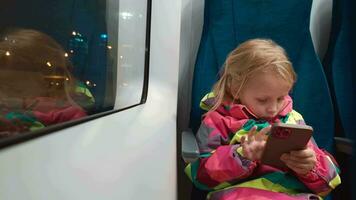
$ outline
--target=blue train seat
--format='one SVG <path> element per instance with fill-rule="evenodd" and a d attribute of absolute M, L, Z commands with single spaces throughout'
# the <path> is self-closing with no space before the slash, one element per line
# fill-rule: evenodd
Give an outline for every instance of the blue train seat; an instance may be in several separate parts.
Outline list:
<path fill-rule="evenodd" d="M 356 121 L 356 117 L 353 115 L 356 110 L 356 77 L 356 41 L 355 37 L 356 31 L 356 15 L 354 11 L 356 8 L 356 2 L 347 0 L 339 0 L 337 1 L 333 1 L 333 10 L 332 27 L 328 51 L 323 62 L 328 80 L 334 105 L 336 124 L 336 129 L 335 133 L 338 137 L 340 141 L 355 141 L 356 137 L 356 131 L 355 127 Z M 336 189 L 334 197 L 336 199 L 351 199 L 352 191 L 351 186 L 356 174 L 352 170 L 356 165 L 354 161 L 354 166 L 352 166 L 352 161 L 356 160 L 351 156 L 352 152 L 352 148 L 347 151 L 337 152 L 337 159 L 340 165 L 342 171 L 341 175 L 343 182 L 343 186 Z M 354 198 L 356 198 L 356 194 L 352 194 Z"/>
<path fill-rule="evenodd" d="M 314 137 L 320 147 L 331 151 L 333 146 L 334 126 L 334 114 L 332 102 L 327 82 L 323 68 L 315 52 L 312 41 L 309 29 L 310 16 L 312 0 L 303 1 L 297 0 L 291 0 L 287 1 L 279 0 L 270 1 L 258 0 L 251 1 L 237 0 L 209 0 L 205 2 L 203 31 L 195 66 L 192 90 L 192 106 L 190 118 L 190 126 L 195 133 L 200 124 L 203 112 L 199 107 L 199 102 L 204 95 L 209 92 L 216 81 L 222 65 L 228 53 L 241 43 L 249 39 L 256 38 L 270 38 L 285 48 L 298 75 L 298 80 L 291 94 L 294 100 L 294 108 L 302 113 L 307 123 L 313 127 L 315 131 Z M 206 193 L 193 188 L 191 199 L 205 199 Z M 192 150 L 188 156 L 198 154 L 197 151 Z M 183 138 L 190 133 L 183 133 Z"/>
<path fill-rule="evenodd" d="M 356 134 L 355 127 L 356 121 L 356 117 L 353 116 L 356 110 L 356 69 L 353 65 L 356 63 L 355 56 L 351 54 L 356 51 L 355 40 L 352 36 L 351 28 L 356 28 L 351 19 L 356 17 L 356 13 L 351 11 L 351 7 L 352 1 L 344 0 L 339 0 L 337 1 L 333 1 L 333 14 L 332 31 L 328 51 L 324 60 L 324 64 L 330 87 L 332 96 L 335 103 L 334 105 L 340 119 L 340 136 L 343 136 L 347 138 L 351 138 L 352 134 Z"/>
<path fill-rule="evenodd" d="M 310 16 L 312 1 L 288 0 L 290 1 L 278 0 L 271 1 L 259 0 L 250 1 L 240 0 L 210 0 L 205 2 L 204 21 L 203 32 L 195 66 L 192 93 L 192 107 L 190 119 L 190 125 L 195 132 L 199 126 L 202 113 L 202 111 L 199 107 L 199 103 L 201 99 L 206 93 L 210 91 L 213 84 L 218 78 L 218 73 L 228 53 L 239 44 L 251 38 L 270 38 L 285 48 L 291 60 L 298 75 L 298 80 L 291 94 L 294 99 L 294 105 L 295 109 L 302 113 L 307 123 L 313 127 L 315 131 L 314 136 L 320 147 L 330 150 L 332 150 L 334 130 L 334 117 L 332 103 L 326 78 L 321 64 L 314 50 L 309 28 Z"/>

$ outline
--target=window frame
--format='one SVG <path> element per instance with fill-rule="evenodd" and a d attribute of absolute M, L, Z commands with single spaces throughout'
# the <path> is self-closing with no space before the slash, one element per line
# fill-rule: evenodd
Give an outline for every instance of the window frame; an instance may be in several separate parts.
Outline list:
<path fill-rule="evenodd" d="M 98 113 L 84 117 L 80 119 L 74 120 L 52 125 L 39 130 L 26 132 L 20 134 L 12 137 L 6 138 L 0 140 L 0 150 L 10 146 L 17 144 L 46 135 L 53 133 L 57 131 L 66 129 L 76 125 L 91 121 L 108 115 L 115 114 L 122 111 L 128 110 L 135 107 L 146 103 L 147 99 L 148 92 L 149 74 L 150 50 L 151 25 L 152 0 L 147 0 L 146 19 L 146 30 L 145 45 L 144 68 L 144 74 L 142 92 L 141 99 L 139 103 L 126 107 L 115 110 L 111 110 Z"/>

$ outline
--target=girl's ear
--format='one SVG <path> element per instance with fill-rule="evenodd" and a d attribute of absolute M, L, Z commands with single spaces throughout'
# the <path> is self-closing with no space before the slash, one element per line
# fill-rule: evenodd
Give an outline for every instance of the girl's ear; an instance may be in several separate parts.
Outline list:
<path fill-rule="evenodd" d="M 239 94 L 235 93 L 233 96 L 233 101 L 231 102 L 237 103 L 241 102 L 239 100 Z"/>
<path fill-rule="evenodd" d="M 231 102 L 236 102 L 239 98 L 239 87 L 237 85 L 233 85 L 233 83 L 230 87 L 229 95 L 231 99 Z"/>
<path fill-rule="evenodd" d="M 234 81 L 230 78 L 229 82 L 228 80 L 229 84 L 229 90 L 230 94 L 233 98 L 237 98 L 239 91 L 239 87 L 240 89 L 238 82 L 239 81 Z"/>

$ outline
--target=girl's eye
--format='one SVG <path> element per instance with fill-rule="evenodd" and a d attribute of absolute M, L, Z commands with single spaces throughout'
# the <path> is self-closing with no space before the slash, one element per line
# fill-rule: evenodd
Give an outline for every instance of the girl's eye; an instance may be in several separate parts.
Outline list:
<path fill-rule="evenodd" d="M 285 98 L 281 97 L 277 99 L 278 102 L 282 102 L 284 99 Z"/>
<path fill-rule="evenodd" d="M 258 99 L 256 100 L 260 103 L 266 103 L 267 101 L 267 99 Z"/>

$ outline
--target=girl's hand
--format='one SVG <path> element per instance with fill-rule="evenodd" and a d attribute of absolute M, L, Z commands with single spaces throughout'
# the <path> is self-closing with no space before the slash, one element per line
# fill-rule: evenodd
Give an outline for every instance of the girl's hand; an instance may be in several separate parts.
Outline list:
<path fill-rule="evenodd" d="M 298 174 L 303 175 L 304 175 L 311 171 L 315 166 L 317 161 L 315 153 L 311 148 L 307 148 L 302 150 L 296 151 L 291 151 L 290 153 L 286 153 L 282 155 L 280 159 L 291 169 Z"/>
<path fill-rule="evenodd" d="M 255 125 L 249 132 L 247 135 L 247 139 L 244 135 L 241 139 L 241 143 L 243 150 L 244 157 L 245 157 L 250 160 L 254 161 L 256 160 L 260 160 L 265 147 L 267 136 L 266 134 L 270 131 L 271 127 L 271 126 L 266 127 L 257 133 L 257 128 Z"/>

